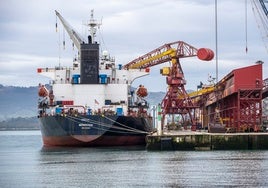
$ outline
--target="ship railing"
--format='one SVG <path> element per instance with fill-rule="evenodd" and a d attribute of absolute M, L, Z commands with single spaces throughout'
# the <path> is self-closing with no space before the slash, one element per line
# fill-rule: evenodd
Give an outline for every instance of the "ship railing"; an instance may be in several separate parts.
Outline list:
<path fill-rule="evenodd" d="M 81 105 L 64 105 L 63 108 L 63 113 L 77 114 L 82 112 L 82 113 L 86 114 L 86 107 L 85 107 Z"/>
<path fill-rule="evenodd" d="M 38 73 L 47 72 L 55 72 L 56 69 L 54 68 L 38 68 L 37 71 Z"/>
<path fill-rule="evenodd" d="M 68 70 L 75 69 L 75 67 L 69 68 L 71 67 L 57 67 L 53 68 L 37 68 L 37 72 L 39 73 L 44 72 L 55 72 L 57 70 Z"/>

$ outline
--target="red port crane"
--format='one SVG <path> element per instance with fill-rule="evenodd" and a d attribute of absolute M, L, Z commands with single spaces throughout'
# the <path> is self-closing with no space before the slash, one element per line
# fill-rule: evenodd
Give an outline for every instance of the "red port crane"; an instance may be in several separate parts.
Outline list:
<path fill-rule="evenodd" d="M 195 106 L 186 91 L 184 87 L 186 83 L 181 65 L 179 59 L 189 57 L 198 56 L 199 59 L 206 61 L 212 60 L 214 56 L 214 52 L 208 48 L 204 48 L 198 49 L 182 41 L 178 41 L 166 44 L 146 54 L 135 59 L 122 67 L 125 69 L 143 69 L 167 62 L 171 62 L 171 66 L 162 68 L 160 73 L 166 77 L 166 82 L 168 86 L 168 90 L 164 98 L 161 103 L 161 107 L 162 111 L 161 113 L 162 117 L 161 122 L 161 128 L 163 131 L 165 116 L 168 114 L 180 114 L 185 125 L 187 119 L 190 120 L 192 130 L 195 130 L 196 126 L 194 110 L 198 106 Z"/>

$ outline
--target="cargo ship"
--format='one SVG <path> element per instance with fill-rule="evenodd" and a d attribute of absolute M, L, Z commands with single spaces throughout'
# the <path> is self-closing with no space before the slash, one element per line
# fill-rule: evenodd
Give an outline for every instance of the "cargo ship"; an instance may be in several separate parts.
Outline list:
<path fill-rule="evenodd" d="M 44 85 L 39 83 L 38 115 L 42 136 L 44 146 L 119 146 L 145 145 L 146 135 L 153 133 L 152 118 L 148 112 L 149 105 L 145 99 L 148 94 L 147 89 L 143 86 L 134 89 L 131 85 L 135 79 L 149 74 L 150 69 L 134 69 L 132 70 L 124 69 L 121 64 L 115 64 L 115 59 L 111 57 L 107 51 L 100 52 L 100 47 L 99 43 L 95 41 L 96 31 L 100 25 L 94 18 L 92 9 L 90 21 L 87 24 L 90 33 L 86 42 L 56 10 L 56 15 L 60 20 L 64 28 L 68 33 L 78 51 L 78 57 L 73 63 L 71 67 L 56 66 L 55 68 L 38 68 L 37 73 L 50 79 L 50 84 Z"/>

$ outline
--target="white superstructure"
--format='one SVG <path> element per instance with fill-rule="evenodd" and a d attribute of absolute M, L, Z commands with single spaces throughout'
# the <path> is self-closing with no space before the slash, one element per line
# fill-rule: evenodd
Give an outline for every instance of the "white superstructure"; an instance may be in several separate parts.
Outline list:
<path fill-rule="evenodd" d="M 62 67 L 50 68 L 41 68 L 37 69 L 39 74 L 50 78 L 52 83 L 51 88 L 54 98 L 53 102 L 56 107 L 58 102 L 58 104 L 68 105 L 68 104 L 80 106 L 84 106 L 93 110 L 93 111 L 103 110 L 107 109 L 115 111 L 119 107 L 123 108 L 123 112 L 125 115 L 132 100 L 131 91 L 131 84 L 135 79 L 149 74 L 149 69 L 145 69 L 137 70 L 138 69 L 125 70 L 121 69 L 121 65 L 116 66 L 114 61 L 107 60 L 101 60 L 99 68 L 99 84 L 80 84 L 80 66 L 67 68 Z"/>

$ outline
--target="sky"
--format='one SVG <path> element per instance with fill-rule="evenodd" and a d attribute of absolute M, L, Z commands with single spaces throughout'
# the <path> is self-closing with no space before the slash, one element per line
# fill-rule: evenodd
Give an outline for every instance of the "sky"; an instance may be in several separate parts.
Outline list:
<path fill-rule="evenodd" d="M 36 86 L 40 83 L 49 83 L 48 79 L 37 74 L 37 68 L 54 67 L 58 65 L 71 66 L 77 51 L 73 49 L 71 40 L 58 20 L 58 33 L 55 28 L 56 20 L 55 10 L 59 11 L 62 16 L 83 36 L 88 36 L 87 29 L 83 24 L 90 19 L 90 11 L 94 8 L 95 19 L 101 20 L 102 24 L 96 38 L 100 43 L 101 49 L 109 51 L 110 55 L 115 58 L 117 64 L 125 64 L 167 43 L 178 41 L 183 41 L 197 48 L 209 48 L 215 51 L 217 45 L 218 69 L 218 76 L 219 80 L 234 69 L 255 64 L 259 60 L 263 61 L 263 78 L 268 78 L 268 66 L 266 45 L 262 37 L 260 26 L 256 20 L 252 7 L 251 0 L 242 0 L 238 1 L 228 0 L 217 0 L 217 31 L 216 33 L 215 0 L 152 0 L 148 1 L 140 0 L 108 0 L 104 1 L 94 0 L 28 0 L 22 1 L 11 0 L 7 1 L 0 1 L 0 78 L 0 84 L 25 87 Z M 195 57 L 180 59 L 186 82 L 185 88 L 195 90 L 200 81 L 207 84 L 209 76 L 216 78 L 216 58 L 209 62 L 204 62 Z M 150 91 L 166 91 L 165 77 L 161 76 L 159 70 L 166 65 L 162 64 L 151 68 L 151 75 L 135 80 L 133 87 L 143 84 Z M 65 43 L 65 50 L 62 44 L 64 39 Z M 249 51 L 246 53 L 246 46 Z"/>

